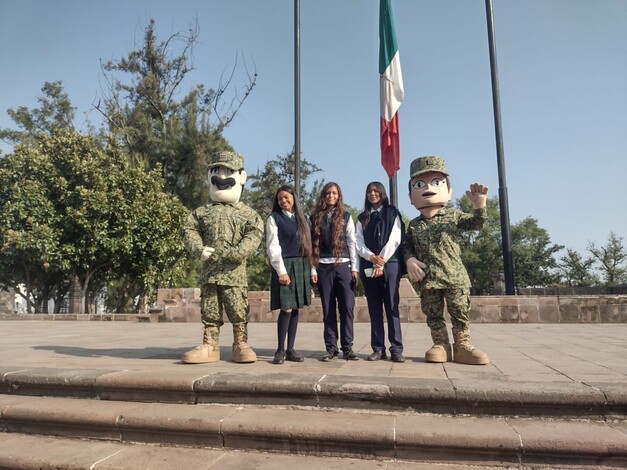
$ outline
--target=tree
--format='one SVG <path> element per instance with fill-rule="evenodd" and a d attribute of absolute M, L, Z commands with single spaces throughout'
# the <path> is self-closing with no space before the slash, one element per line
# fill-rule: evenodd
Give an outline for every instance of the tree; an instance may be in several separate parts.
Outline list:
<path fill-rule="evenodd" d="M 592 269 L 595 262 L 593 258 L 583 259 L 581 255 L 576 251 L 568 248 L 565 255 L 561 257 L 557 264 L 557 268 L 567 285 L 571 287 L 587 287 L 595 285 L 598 281 L 597 277 L 592 273 Z"/>
<path fill-rule="evenodd" d="M 102 66 L 103 75 L 106 88 L 101 99 L 94 106 L 105 118 L 110 130 L 127 150 L 134 163 L 149 169 L 161 167 L 168 192 L 178 196 L 187 207 L 193 209 L 209 200 L 206 184 L 208 155 L 218 150 L 233 150 L 222 135 L 223 129 L 233 120 L 241 106 L 256 84 L 256 73 L 247 73 L 247 82 L 240 97 L 236 92 L 228 105 L 223 106 L 223 101 L 232 82 L 236 66 L 232 69 L 230 76 L 215 89 L 207 88 L 202 84 L 191 87 L 179 102 L 176 98 L 183 92 L 183 82 L 193 69 L 191 58 L 198 39 L 198 27 L 189 31 L 187 35 L 176 33 L 160 43 L 155 32 L 155 21 L 151 19 L 144 31 L 144 39 L 141 47 L 119 60 L 106 62 Z M 120 75 L 129 75 L 129 81 L 122 81 Z M 172 51 L 180 46 L 178 55 Z"/>
<path fill-rule="evenodd" d="M 0 139 L 12 144 L 21 143 L 34 143 L 41 135 L 48 135 L 55 131 L 65 129 L 74 129 L 74 123 L 75 109 L 72 105 L 68 95 L 64 92 L 61 81 L 45 82 L 41 90 L 44 94 L 36 99 L 41 107 L 31 109 L 21 106 L 16 110 L 10 108 L 6 112 L 21 130 L 0 129 Z"/>
<path fill-rule="evenodd" d="M 597 247 L 594 243 L 589 243 L 588 250 L 592 255 L 596 261 L 600 263 L 605 285 L 610 286 L 615 286 L 622 283 L 627 282 L 627 267 L 624 265 L 627 258 L 627 252 L 622 242 L 623 238 L 618 236 L 614 233 L 610 231 L 606 246 Z"/>
<path fill-rule="evenodd" d="M 80 280 L 82 297 L 86 297 L 91 282 L 104 282 L 113 277 L 128 275 L 141 280 L 143 289 L 149 292 L 161 283 L 166 283 L 185 257 L 180 231 L 185 211 L 181 204 L 162 190 L 164 184 L 159 169 L 149 172 L 129 166 L 126 156 L 113 141 L 103 149 L 96 139 L 81 135 L 74 131 L 59 131 L 47 136 L 41 135 L 36 146 L 18 145 L 13 153 L 0 161 L 0 186 L 3 192 L 0 201 L 0 235 L 2 255 L 0 262 L 0 282 L 10 288 L 25 283 L 28 297 L 48 299 L 54 286 L 66 288 L 75 275 Z"/>
<path fill-rule="evenodd" d="M 513 225 L 511 229 L 512 245 L 512 252 L 515 282 L 516 287 L 548 286 L 558 282 L 559 278 L 554 272 L 557 265 L 554 255 L 565 247 L 559 245 L 551 244 L 550 237 L 546 230 L 538 226 L 536 219 L 529 217 Z"/>
<path fill-rule="evenodd" d="M 460 244 L 462 251 L 462 259 L 470 277 L 473 295 L 484 295 L 491 294 L 493 290 L 493 278 L 495 274 L 503 271 L 498 198 L 495 196 L 487 200 L 488 221 L 480 231 L 469 231 L 463 232 Z M 464 197 L 456 200 L 456 206 L 465 212 L 472 212 L 472 207 L 468 198 Z"/>

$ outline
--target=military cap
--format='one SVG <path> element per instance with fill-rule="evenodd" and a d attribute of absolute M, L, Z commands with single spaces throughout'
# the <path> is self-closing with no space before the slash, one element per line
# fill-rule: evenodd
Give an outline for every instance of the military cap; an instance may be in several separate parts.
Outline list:
<path fill-rule="evenodd" d="M 233 170 L 238 170 L 243 169 L 244 165 L 242 156 L 234 152 L 227 151 L 223 151 L 212 154 L 209 159 L 209 168 L 220 166 L 224 166 Z"/>
<path fill-rule="evenodd" d="M 413 178 L 427 172 L 436 172 L 444 174 L 446 176 L 448 176 L 444 159 L 438 156 L 426 156 L 417 158 L 411 162 L 410 169 L 410 178 Z"/>

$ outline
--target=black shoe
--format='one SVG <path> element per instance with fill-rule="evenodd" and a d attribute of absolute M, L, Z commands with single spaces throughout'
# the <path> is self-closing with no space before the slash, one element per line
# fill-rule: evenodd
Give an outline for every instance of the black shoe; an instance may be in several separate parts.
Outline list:
<path fill-rule="evenodd" d="M 348 360 L 352 360 L 354 361 L 359 360 L 359 359 L 352 349 L 348 349 L 350 350 L 343 352 L 343 359 Z"/>
<path fill-rule="evenodd" d="M 296 362 L 302 362 L 304 361 L 304 357 L 300 355 L 293 349 L 287 349 L 285 358 L 287 361 Z"/>
<path fill-rule="evenodd" d="M 336 351 L 331 352 L 327 351 L 322 357 L 320 360 L 323 362 L 328 362 L 332 361 L 335 357 L 337 357 L 339 353 Z"/>
<path fill-rule="evenodd" d="M 285 351 L 281 350 L 277 350 L 274 355 L 273 362 L 273 364 L 283 364 L 286 356 Z"/>
<path fill-rule="evenodd" d="M 406 359 L 405 358 L 402 353 L 398 352 L 394 353 L 391 353 L 391 358 L 392 362 L 401 363 L 405 362 Z"/>
<path fill-rule="evenodd" d="M 375 361 L 388 359 L 385 351 L 375 351 L 366 359 L 369 361 Z"/>

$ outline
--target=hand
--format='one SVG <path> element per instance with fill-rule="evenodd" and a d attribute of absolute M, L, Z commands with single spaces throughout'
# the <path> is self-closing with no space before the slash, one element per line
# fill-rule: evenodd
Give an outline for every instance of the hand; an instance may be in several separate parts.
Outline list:
<path fill-rule="evenodd" d="M 211 247 L 206 247 L 208 246 L 204 247 L 200 257 L 201 262 L 205 262 L 206 260 L 210 258 L 210 257 L 215 251 L 215 249 Z"/>
<path fill-rule="evenodd" d="M 284 275 L 280 275 L 278 279 L 280 285 L 289 285 L 291 282 L 290 278 L 288 274 L 282 274 Z"/>
<path fill-rule="evenodd" d="M 410 257 L 406 262 L 407 272 L 409 279 L 414 282 L 420 282 L 425 276 L 424 268 L 426 268 L 426 264 L 418 260 L 414 257 Z"/>
<path fill-rule="evenodd" d="M 479 209 L 485 207 L 486 205 L 488 191 L 488 187 L 480 183 L 474 183 L 470 185 L 470 190 L 465 193 L 471 202 L 473 209 Z"/>
<path fill-rule="evenodd" d="M 373 278 L 382 276 L 384 273 L 384 271 L 382 267 L 373 267 L 372 278 L 373 276 Z"/>
<path fill-rule="evenodd" d="M 385 263 L 385 258 L 381 257 L 383 256 L 375 255 L 374 254 L 370 256 L 369 259 L 373 264 L 375 266 L 382 267 Z"/>
<path fill-rule="evenodd" d="M 352 271 L 351 274 L 354 288 L 355 287 L 358 285 L 359 277 L 359 273 L 355 271 Z"/>
<path fill-rule="evenodd" d="M 316 275 L 311 275 L 311 283 L 312 285 L 316 285 L 318 282 L 318 276 Z"/>

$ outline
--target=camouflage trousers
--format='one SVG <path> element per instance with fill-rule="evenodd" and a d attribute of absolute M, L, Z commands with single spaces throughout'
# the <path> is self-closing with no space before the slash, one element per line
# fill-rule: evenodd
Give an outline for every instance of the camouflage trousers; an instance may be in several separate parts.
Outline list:
<path fill-rule="evenodd" d="M 213 283 L 206 283 L 201 288 L 201 316 L 202 322 L 205 328 L 212 327 L 216 327 L 220 328 L 224 323 L 223 316 L 224 311 L 232 324 L 247 324 L 249 311 L 248 292 L 247 287 L 218 285 Z"/>
<path fill-rule="evenodd" d="M 420 293 L 421 303 L 421 307 L 426 317 L 426 323 L 432 331 L 446 327 L 444 316 L 444 302 L 446 299 L 446 307 L 450 315 L 452 326 L 464 330 L 469 329 L 469 320 L 468 313 L 470 309 L 470 289 L 425 289 Z"/>

